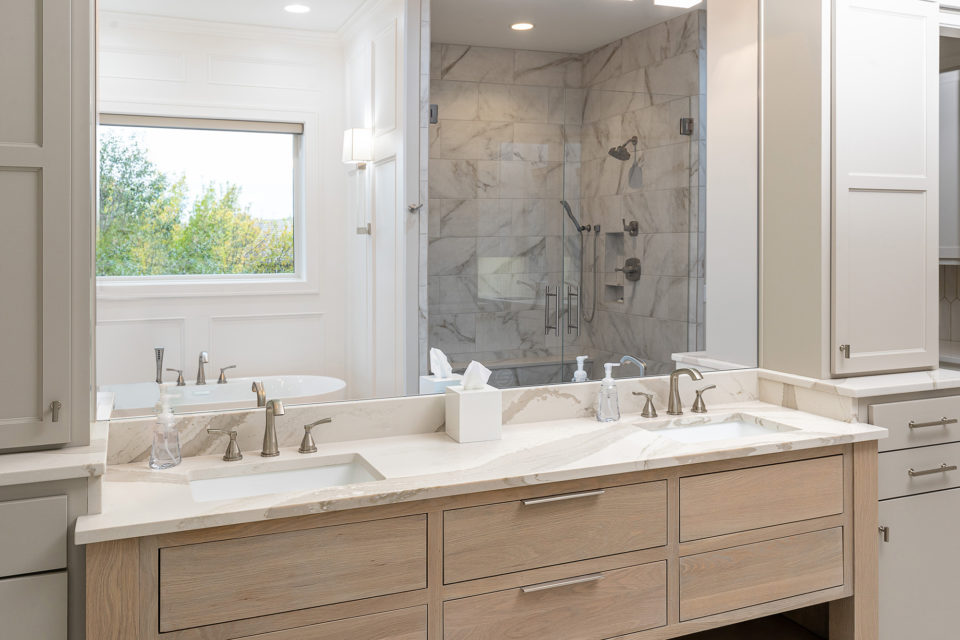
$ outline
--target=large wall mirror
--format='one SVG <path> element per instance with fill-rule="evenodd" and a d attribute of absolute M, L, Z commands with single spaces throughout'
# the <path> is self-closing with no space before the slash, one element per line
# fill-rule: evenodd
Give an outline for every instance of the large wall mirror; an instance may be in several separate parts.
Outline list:
<path fill-rule="evenodd" d="M 589 380 L 602 376 L 602 363 L 626 361 L 618 376 L 662 375 L 681 365 L 715 370 L 756 366 L 756 2 L 738 0 L 722 10 L 693 2 L 581 0 L 357 0 L 282 2 L 263 0 L 99 0 L 99 207 L 97 215 L 97 383 L 117 418 L 152 414 L 160 381 L 174 386 L 178 413 L 256 407 L 255 381 L 289 405 L 440 392 L 444 384 L 430 379 L 430 349 L 442 350 L 456 373 L 475 359 L 491 370 L 491 385 L 509 387 L 571 382 L 580 359 Z"/>

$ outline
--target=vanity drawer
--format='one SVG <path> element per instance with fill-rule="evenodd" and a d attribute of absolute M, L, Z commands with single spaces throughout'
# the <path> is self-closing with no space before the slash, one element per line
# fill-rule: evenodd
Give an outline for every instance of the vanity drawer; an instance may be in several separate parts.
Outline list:
<path fill-rule="evenodd" d="M 59 571 L 4 579 L 0 580 L 0 636 L 5 640 L 65 640 L 67 636 L 68 598 L 67 571 Z"/>
<path fill-rule="evenodd" d="M 575 638 L 579 640 L 601 640 L 666 625 L 666 562 L 662 561 L 594 574 L 471 597 L 445 602 L 443 610 L 444 640 L 502 640 L 506 638 L 522 638 L 526 640 L 555 640 L 559 638 Z"/>
<path fill-rule="evenodd" d="M 0 577 L 66 568 L 68 518 L 67 513 L 67 497 L 63 495 L 0 502 Z"/>
<path fill-rule="evenodd" d="M 418 589 L 426 588 L 426 515 L 416 515 L 388 519 L 159 549 L 160 630 L 164 632 Z"/>
<path fill-rule="evenodd" d="M 829 529 L 680 558 L 680 620 L 689 620 L 843 585 L 843 536 L 841 527 Z"/>
<path fill-rule="evenodd" d="M 951 442 L 960 441 L 960 396 L 946 397 L 869 405 L 868 419 L 871 424 L 889 429 L 889 436 L 878 443 L 880 452 Z"/>
<path fill-rule="evenodd" d="M 843 513 L 843 456 L 837 455 L 828 457 L 680 478 L 680 541 L 688 541 Z"/>
<path fill-rule="evenodd" d="M 666 545 L 667 486 L 665 481 L 651 482 L 445 511 L 443 548 L 446 584 Z"/>
<path fill-rule="evenodd" d="M 351 618 L 325 623 L 253 636 L 241 636 L 245 640 L 427 640 L 427 617 L 426 606 L 412 608 Z"/>
<path fill-rule="evenodd" d="M 941 445 L 880 453 L 879 458 L 879 496 L 881 500 L 891 498 L 951 488 L 960 486 L 960 471 L 949 467 L 960 467 L 960 443 Z"/>

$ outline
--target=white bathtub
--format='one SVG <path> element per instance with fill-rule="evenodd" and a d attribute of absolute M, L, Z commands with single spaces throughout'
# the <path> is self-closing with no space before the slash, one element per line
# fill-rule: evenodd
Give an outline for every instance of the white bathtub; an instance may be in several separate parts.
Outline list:
<path fill-rule="evenodd" d="M 254 380 L 263 381 L 267 399 L 279 399 L 288 404 L 304 404 L 342 400 L 345 396 L 345 381 L 333 377 L 305 375 L 280 375 L 231 379 L 225 384 L 217 384 L 215 380 L 199 386 L 189 381 L 186 386 L 178 387 L 172 382 L 168 383 L 171 394 L 176 396 L 172 403 L 176 413 L 249 408 L 256 408 L 256 394 L 250 389 Z M 151 415 L 159 398 L 159 386 L 154 382 L 101 385 L 98 391 L 115 394 L 111 418 L 116 418 Z"/>

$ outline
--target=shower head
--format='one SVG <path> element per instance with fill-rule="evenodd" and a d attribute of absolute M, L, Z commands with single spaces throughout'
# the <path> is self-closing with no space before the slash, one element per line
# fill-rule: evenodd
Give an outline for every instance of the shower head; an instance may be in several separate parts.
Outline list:
<path fill-rule="evenodd" d="M 608 151 L 609 155 L 618 160 L 623 161 L 628 161 L 631 157 L 631 153 L 627 150 L 626 145 L 631 144 L 634 146 L 634 153 L 636 153 L 636 149 L 638 142 L 637 136 L 633 136 L 621 145 L 612 148 Z"/>
<path fill-rule="evenodd" d="M 575 216 L 570 206 L 566 200 L 561 200 L 561 204 L 565 211 L 568 216 L 573 223 L 577 231 L 582 234 L 582 232 L 588 229 L 589 227 L 581 225 L 579 221 Z"/>

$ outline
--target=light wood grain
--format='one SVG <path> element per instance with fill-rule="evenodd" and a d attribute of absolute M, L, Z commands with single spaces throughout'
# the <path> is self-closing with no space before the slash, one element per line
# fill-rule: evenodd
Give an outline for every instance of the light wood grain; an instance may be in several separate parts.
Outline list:
<path fill-rule="evenodd" d="M 519 501 L 448 511 L 444 513 L 444 579 L 450 583 L 666 545 L 666 481 L 605 489 L 605 494 L 527 506 Z"/>
<path fill-rule="evenodd" d="M 830 604 L 830 640 L 876 640 L 879 636 L 879 591 L 878 480 L 878 442 L 856 443 L 853 448 L 853 490 L 854 494 L 853 517 L 853 539 L 854 557 L 853 574 L 854 596 Z"/>
<path fill-rule="evenodd" d="M 426 606 L 370 615 L 253 636 L 242 636 L 251 640 L 427 640 Z"/>
<path fill-rule="evenodd" d="M 423 514 L 385 520 L 160 549 L 160 630 L 168 631 L 423 588 L 426 584 L 426 518 Z"/>
<path fill-rule="evenodd" d="M 688 620 L 841 585 L 844 581 L 843 568 L 843 540 L 842 527 L 811 533 L 680 558 L 680 612 L 682 620 Z"/>
<path fill-rule="evenodd" d="M 837 514 L 843 512 L 843 459 L 841 455 L 741 470 L 685 477 L 680 480 L 680 527 L 681 541 L 688 541 L 764 527 Z"/>
<path fill-rule="evenodd" d="M 91 640 L 128 640 L 139 637 L 140 615 L 139 585 L 140 575 L 139 550 L 139 539 L 128 539 L 95 544 L 86 546 L 86 637 Z"/>
<path fill-rule="evenodd" d="M 600 640 L 666 624 L 666 562 L 659 562 L 605 572 L 599 581 L 529 593 L 518 589 L 498 592 L 446 602 L 444 606 L 444 640 L 502 640 L 506 638 L 522 638 L 526 640 L 556 640 L 560 638 L 576 638 L 580 640 Z"/>

